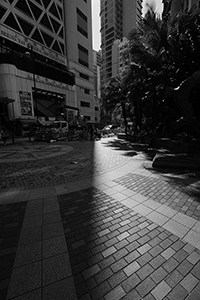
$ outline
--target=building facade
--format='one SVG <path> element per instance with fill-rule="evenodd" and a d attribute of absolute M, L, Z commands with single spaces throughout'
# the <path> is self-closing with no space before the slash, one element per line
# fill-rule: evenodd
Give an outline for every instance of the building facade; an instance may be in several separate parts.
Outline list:
<path fill-rule="evenodd" d="M 143 0 L 138 0 L 134 1 L 130 0 L 101 0 L 100 12 L 101 22 L 101 42 L 102 56 L 101 79 L 101 83 L 102 85 L 106 83 L 112 75 L 112 47 L 115 40 L 120 40 L 124 37 L 128 37 L 129 32 L 136 27 L 138 22 L 142 15 L 142 4 Z"/>
<path fill-rule="evenodd" d="M 90 122 L 95 122 L 95 115 L 94 92 L 93 58 L 92 42 L 91 5 L 91 0 L 68 0 L 64 1 L 65 17 L 65 22 L 66 26 L 65 30 L 66 38 L 66 44 L 68 64 L 69 69 L 74 73 L 76 78 L 75 93 L 75 101 L 77 106 L 80 110 L 80 114 Z"/>
<path fill-rule="evenodd" d="M 95 109 L 95 121 L 99 123 L 100 121 L 100 100 L 101 96 L 100 87 L 100 78 L 101 60 L 101 50 L 97 51 L 93 50 L 93 64 L 94 82 L 94 91 Z"/>
<path fill-rule="evenodd" d="M 51 120 L 63 117 L 69 121 L 81 111 L 89 120 L 94 120 L 95 113 L 93 91 L 92 46 L 91 23 L 91 1 L 51 0 L 21 0 L 7 1 L 1 1 L 0 8 L 0 105 L 1 121 L 16 120 Z"/>

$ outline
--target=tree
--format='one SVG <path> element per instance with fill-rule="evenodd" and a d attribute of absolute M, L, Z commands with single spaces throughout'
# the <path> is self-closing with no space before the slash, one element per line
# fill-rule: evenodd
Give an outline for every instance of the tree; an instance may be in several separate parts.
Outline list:
<path fill-rule="evenodd" d="M 101 94 L 103 107 L 105 108 L 106 112 L 112 114 L 113 110 L 117 110 L 122 113 L 124 120 L 125 128 L 125 132 L 127 135 L 127 121 L 126 104 L 126 100 L 127 100 L 126 96 L 126 92 L 121 80 L 118 76 L 114 77 L 111 77 L 107 85 L 102 89 L 102 93 Z"/>

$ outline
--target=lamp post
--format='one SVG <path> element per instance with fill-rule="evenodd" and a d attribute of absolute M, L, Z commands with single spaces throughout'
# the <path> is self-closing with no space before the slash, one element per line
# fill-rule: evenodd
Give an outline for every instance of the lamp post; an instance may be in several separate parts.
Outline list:
<path fill-rule="evenodd" d="M 26 55 L 31 57 L 33 70 L 32 75 L 33 73 L 33 80 L 34 90 L 34 94 L 33 92 L 35 103 L 36 108 L 36 112 L 37 126 L 38 124 L 38 118 L 37 103 L 37 90 L 36 85 L 35 70 L 35 61 L 33 51 L 33 46 L 30 44 L 26 45 L 28 46 L 28 50 L 29 48 L 31 52 L 28 52 L 28 51 L 25 53 Z"/>

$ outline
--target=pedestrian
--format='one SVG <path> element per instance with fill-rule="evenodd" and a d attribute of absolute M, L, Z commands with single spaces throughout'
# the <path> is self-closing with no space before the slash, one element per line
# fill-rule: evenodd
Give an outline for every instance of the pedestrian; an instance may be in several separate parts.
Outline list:
<path fill-rule="evenodd" d="M 4 129 L 6 128 L 2 128 L 1 133 L 1 138 L 3 141 L 4 145 L 8 144 L 7 143 L 8 134 L 6 130 Z"/>

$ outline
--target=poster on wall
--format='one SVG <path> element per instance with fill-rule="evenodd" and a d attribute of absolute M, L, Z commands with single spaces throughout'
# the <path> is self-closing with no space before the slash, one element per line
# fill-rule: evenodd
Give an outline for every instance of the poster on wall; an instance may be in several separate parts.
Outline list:
<path fill-rule="evenodd" d="M 21 110 L 21 114 L 24 115 L 32 115 L 32 106 L 31 97 L 31 93 L 22 91 L 19 92 L 20 98 Z"/>

